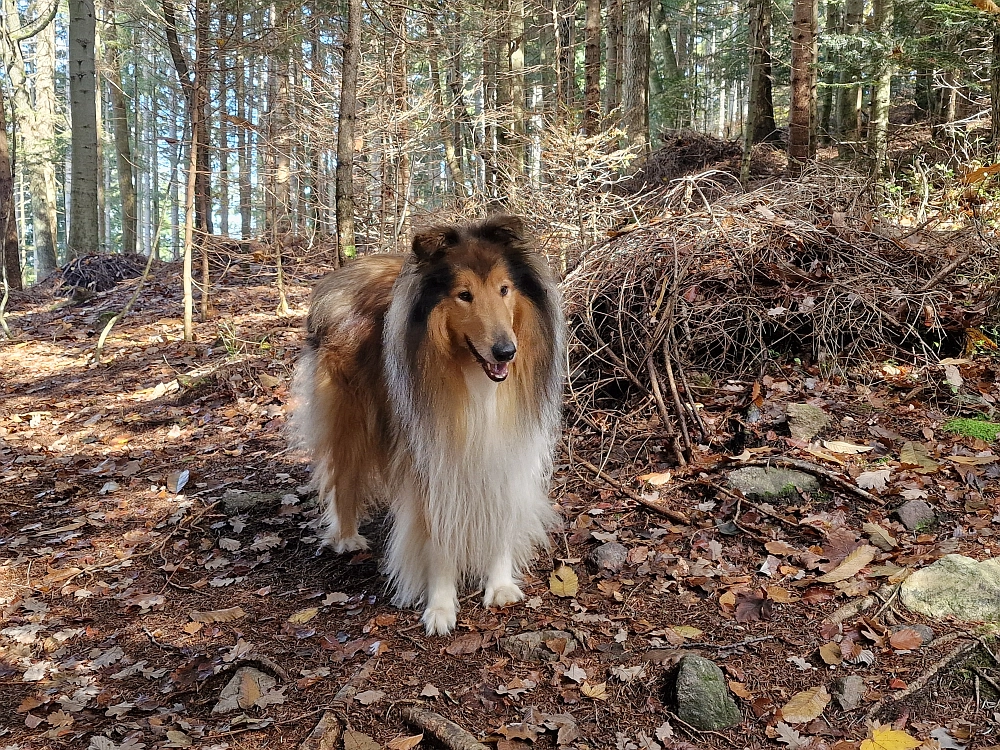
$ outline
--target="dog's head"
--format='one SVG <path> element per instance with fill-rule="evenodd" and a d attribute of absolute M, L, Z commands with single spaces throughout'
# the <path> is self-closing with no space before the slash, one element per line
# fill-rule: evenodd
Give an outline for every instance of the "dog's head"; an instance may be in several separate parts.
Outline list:
<path fill-rule="evenodd" d="M 539 292 L 525 240 L 523 223 L 518 217 L 501 215 L 468 227 L 433 227 L 417 234 L 413 242 L 413 252 L 422 287 L 414 310 L 415 322 L 426 321 L 427 335 L 464 365 L 478 364 L 487 377 L 497 383 L 505 380 L 518 355 L 518 308 Z"/>

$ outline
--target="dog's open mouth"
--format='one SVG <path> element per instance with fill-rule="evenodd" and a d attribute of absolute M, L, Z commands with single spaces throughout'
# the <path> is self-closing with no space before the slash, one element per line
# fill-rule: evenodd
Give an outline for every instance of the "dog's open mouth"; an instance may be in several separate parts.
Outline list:
<path fill-rule="evenodd" d="M 495 382 L 502 382 L 508 377 L 510 362 L 505 362 L 493 364 L 489 362 L 479 354 L 472 342 L 466 337 L 467 346 L 488 377 Z"/>

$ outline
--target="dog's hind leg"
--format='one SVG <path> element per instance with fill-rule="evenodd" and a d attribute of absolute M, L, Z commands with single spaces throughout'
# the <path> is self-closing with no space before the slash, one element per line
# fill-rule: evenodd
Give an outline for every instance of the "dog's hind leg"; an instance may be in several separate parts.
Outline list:
<path fill-rule="evenodd" d="M 328 463 L 318 468 L 317 474 L 320 496 L 324 508 L 323 519 L 325 530 L 323 537 L 323 544 L 330 547 L 338 554 L 368 549 L 368 542 L 358 531 L 359 514 L 361 509 L 356 488 L 343 474 L 335 475 Z"/>
<path fill-rule="evenodd" d="M 505 549 L 495 560 L 488 574 L 483 602 L 485 607 L 502 607 L 524 599 L 524 595 L 515 580 L 514 575 L 512 555 L 509 549 Z"/>

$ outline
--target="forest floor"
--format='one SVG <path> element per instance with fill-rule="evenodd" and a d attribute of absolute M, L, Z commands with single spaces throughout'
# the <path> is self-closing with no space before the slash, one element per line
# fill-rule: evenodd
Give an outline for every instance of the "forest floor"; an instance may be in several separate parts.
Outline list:
<path fill-rule="evenodd" d="M 196 343 L 183 343 L 178 265 L 159 266 L 129 317 L 114 328 L 99 367 L 91 360 L 102 322 L 129 298 L 136 279 L 76 306 L 42 291 L 19 296 L 7 318 L 17 337 L 0 345 L 0 744 L 13 748 L 297 748 L 338 696 L 351 728 L 345 748 L 412 747 L 418 732 L 400 718 L 403 707 L 422 704 L 503 750 L 518 748 L 812 748 L 857 747 L 876 722 L 890 723 L 933 748 L 997 745 L 1000 666 L 980 650 L 970 665 L 952 657 L 980 631 L 956 623 L 928 621 L 903 609 L 896 594 L 902 576 L 953 551 L 981 559 L 996 552 L 996 446 L 944 432 L 945 409 L 891 365 L 868 388 L 821 378 L 793 363 L 761 381 L 732 380 L 701 389 L 699 403 L 721 418 L 757 395 L 764 416 L 758 444 L 732 460 L 718 443 L 702 447 L 687 470 L 641 465 L 614 472 L 628 495 L 561 453 L 551 495 L 565 518 L 549 555 L 540 555 L 524 581 L 525 603 L 486 611 L 473 591 L 462 601 L 458 630 L 449 637 L 425 637 L 417 612 L 392 608 L 378 567 L 383 523 L 373 523 L 374 551 L 345 557 L 319 550 L 307 463 L 287 448 L 283 436 L 289 384 L 310 287 L 324 270 L 305 261 L 289 266 L 290 317 L 278 318 L 274 276 L 244 257 L 216 279 L 215 317 L 196 326 Z M 665 691 L 666 670 L 682 653 L 698 653 L 720 664 L 743 712 L 743 724 L 721 732 L 700 732 L 676 719 Z M 722 490 L 724 471 L 743 462 L 788 456 L 818 466 L 822 490 L 773 504 L 750 503 Z M 847 712 L 825 701 L 792 729 L 779 711 L 794 697 L 849 674 L 865 681 L 860 708 Z M 807 402 L 828 411 L 827 444 L 792 439 L 782 421 L 786 404 Z M 498 643 L 504 637 L 543 629 L 568 631 L 578 645 L 550 635 L 537 664 L 512 657 Z M 960 363 L 961 375 L 988 398 L 999 399 L 1000 361 L 983 358 Z M 937 522 L 909 532 L 891 513 L 910 498 L 927 498 L 936 508 Z M 594 548 L 613 540 L 625 546 L 626 557 L 599 573 L 586 563 Z M 866 566 L 831 584 L 816 580 L 861 549 L 872 551 Z M 885 472 L 886 483 L 866 499 L 850 489 L 861 471 Z M 550 585 L 550 572 L 563 564 L 576 572 L 577 590 Z M 239 667 L 245 675 L 226 711 L 219 696 Z M 900 455 L 906 443 L 921 446 L 922 464 Z M 903 625 L 931 626 L 929 643 L 915 636 Z M 669 517 L 635 501 L 636 496 L 662 504 Z M 637 478 L 652 471 L 655 488 Z"/>

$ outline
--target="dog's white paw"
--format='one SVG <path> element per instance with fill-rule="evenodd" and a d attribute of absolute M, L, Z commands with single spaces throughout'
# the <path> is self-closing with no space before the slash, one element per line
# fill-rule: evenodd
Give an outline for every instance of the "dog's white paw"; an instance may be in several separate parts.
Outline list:
<path fill-rule="evenodd" d="M 522 600 L 526 597 L 519 587 L 513 581 L 496 585 L 488 585 L 486 589 L 483 602 L 485 607 L 503 607 Z"/>
<path fill-rule="evenodd" d="M 446 635 L 455 628 L 457 620 L 457 608 L 454 606 L 438 606 L 425 609 L 421 619 L 425 627 L 427 635 Z"/>
<path fill-rule="evenodd" d="M 355 534 L 354 536 L 332 540 L 330 543 L 334 550 L 338 554 L 367 550 L 369 546 L 367 539 L 363 536 L 359 534 Z"/>

